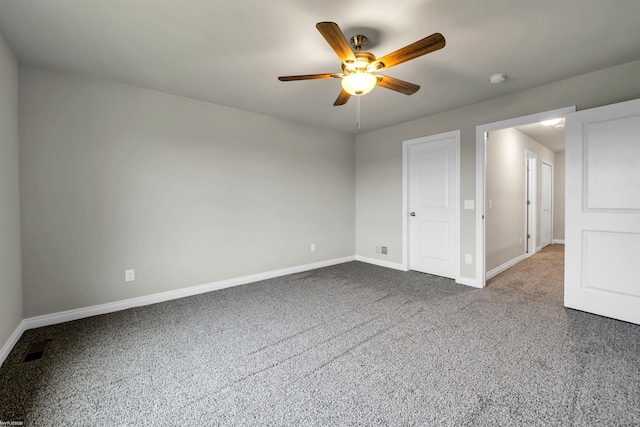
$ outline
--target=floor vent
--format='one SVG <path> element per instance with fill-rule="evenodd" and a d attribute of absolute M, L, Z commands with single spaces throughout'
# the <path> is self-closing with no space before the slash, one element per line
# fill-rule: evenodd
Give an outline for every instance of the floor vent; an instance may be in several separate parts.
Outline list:
<path fill-rule="evenodd" d="M 21 363 L 24 363 L 36 360 L 39 360 L 45 357 L 51 343 L 51 340 L 43 341 L 44 342 L 34 343 L 30 344 L 27 349 Z"/>

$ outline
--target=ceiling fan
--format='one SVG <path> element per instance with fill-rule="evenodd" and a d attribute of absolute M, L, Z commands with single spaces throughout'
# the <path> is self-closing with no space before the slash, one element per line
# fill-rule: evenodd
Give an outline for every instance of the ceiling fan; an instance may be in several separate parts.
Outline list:
<path fill-rule="evenodd" d="M 364 35 L 357 35 L 351 38 L 351 47 L 337 24 L 332 22 L 319 22 L 316 27 L 336 53 L 342 62 L 342 73 L 331 73 L 277 77 L 281 81 L 290 81 L 335 78 L 340 78 L 343 88 L 333 105 L 337 106 L 346 104 L 352 95 L 359 96 L 370 92 L 376 85 L 405 94 L 410 95 L 419 90 L 420 86 L 401 80 L 375 73 L 383 69 L 387 69 L 413 59 L 440 49 L 445 46 L 445 40 L 441 33 L 435 33 L 378 59 L 371 53 L 361 49 L 366 45 L 367 39 Z M 356 52 L 351 49 L 352 45 Z"/>

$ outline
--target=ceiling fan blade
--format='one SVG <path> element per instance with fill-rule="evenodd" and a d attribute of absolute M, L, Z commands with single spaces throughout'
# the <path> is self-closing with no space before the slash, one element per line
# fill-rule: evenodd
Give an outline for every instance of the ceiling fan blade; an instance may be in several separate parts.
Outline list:
<path fill-rule="evenodd" d="M 356 60 L 355 56 L 348 42 L 337 24 L 330 22 L 321 22 L 316 24 L 316 27 L 336 53 L 343 63 L 347 64 L 355 62 Z"/>
<path fill-rule="evenodd" d="M 376 69 L 383 68 L 389 68 L 410 60 L 440 49 L 444 47 L 446 43 L 444 37 L 439 33 L 435 33 L 431 35 L 376 60 L 373 65 Z"/>
<path fill-rule="evenodd" d="M 312 74 L 310 75 L 302 75 L 288 76 L 284 76 L 278 77 L 278 80 L 283 81 L 289 81 L 306 80 L 321 79 L 325 79 L 335 77 L 339 77 L 338 75 L 334 74 Z"/>
<path fill-rule="evenodd" d="M 338 106 L 343 105 L 347 103 L 351 96 L 350 94 L 343 89 L 336 100 L 333 105 Z"/>
<path fill-rule="evenodd" d="M 387 76 L 377 75 L 378 80 L 377 85 L 382 87 L 402 93 L 406 95 L 412 95 L 420 89 L 420 86 L 415 84 Z"/>

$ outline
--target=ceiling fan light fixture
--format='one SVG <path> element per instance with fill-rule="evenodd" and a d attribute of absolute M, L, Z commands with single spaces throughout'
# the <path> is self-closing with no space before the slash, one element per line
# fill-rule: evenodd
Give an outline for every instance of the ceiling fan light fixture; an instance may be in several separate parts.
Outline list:
<path fill-rule="evenodd" d="M 377 78 L 372 74 L 365 72 L 354 72 L 342 78 L 341 83 L 344 90 L 351 95 L 360 96 L 371 92 L 377 83 Z"/>
<path fill-rule="evenodd" d="M 333 22 L 317 22 L 316 28 L 324 38 L 340 59 L 343 73 L 330 73 L 284 76 L 277 77 L 281 81 L 291 81 L 340 78 L 342 89 L 333 105 L 338 106 L 345 105 L 351 96 L 360 96 L 368 93 L 377 86 L 410 96 L 420 89 L 420 86 L 404 81 L 383 75 L 373 74 L 383 69 L 387 69 L 443 48 L 446 43 L 443 35 L 439 33 L 432 34 L 378 59 L 373 53 L 362 50 L 366 44 L 366 36 L 360 35 L 351 38 L 352 46 L 351 46 L 338 25 Z"/>

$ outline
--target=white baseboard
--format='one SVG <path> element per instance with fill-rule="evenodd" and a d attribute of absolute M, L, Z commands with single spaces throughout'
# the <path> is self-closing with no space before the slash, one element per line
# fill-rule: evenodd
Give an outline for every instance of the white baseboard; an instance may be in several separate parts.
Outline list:
<path fill-rule="evenodd" d="M 553 239 L 552 242 L 552 244 L 565 244 L 565 240 L 563 239 Z"/>
<path fill-rule="evenodd" d="M 486 281 L 496 276 L 511 267 L 517 264 L 532 255 L 532 254 L 525 253 L 491 270 L 486 273 Z"/>
<path fill-rule="evenodd" d="M 456 283 L 477 288 L 481 288 L 481 286 L 479 286 L 478 281 L 475 279 L 468 278 L 464 277 L 461 277 L 456 279 Z"/>
<path fill-rule="evenodd" d="M 181 298 L 269 279 L 312 270 L 353 261 L 355 260 L 401 271 L 409 271 L 403 264 L 356 255 L 339 258 L 261 273 L 184 288 L 97 305 L 26 318 L 22 320 L 14 332 L 4 344 L 0 352 L 0 366 L 4 361 L 24 332 L 29 329 L 52 325 L 84 318 L 123 310 Z M 456 282 L 467 285 L 477 287 L 477 283 L 474 279 L 461 278 Z"/>
<path fill-rule="evenodd" d="M 409 271 L 409 268 L 404 265 L 404 264 L 386 261 L 359 255 L 355 255 L 355 260 L 371 264 L 393 269 L 401 271 Z M 480 287 L 475 279 L 460 277 L 455 280 L 457 283 L 473 287 Z"/>
<path fill-rule="evenodd" d="M 22 335 L 24 331 L 28 329 L 25 325 L 25 321 L 22 320 L 6 342 L 4 344 L 0 350 L 0 367 L 2 365 Z"/>
<path fill-rule="evenodd" d="M 23 330 L 36 328 L 118 311 L 186 297 L 222 289 L 307 271 L 348 262 L 356 260 L 354 256 L 339 258 L 266 272 L 184 288 L 123 300 L 87 307 L 27 318 L 22 321 Z"/>
<path fill-rule="evenodd" d="M 355 255 L 355 260 L 367 263 L 397 270 L 404 271 L 409 271 L 403 264 L 376 259 L 359 255 Z"/>

